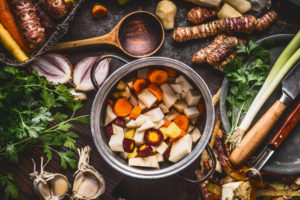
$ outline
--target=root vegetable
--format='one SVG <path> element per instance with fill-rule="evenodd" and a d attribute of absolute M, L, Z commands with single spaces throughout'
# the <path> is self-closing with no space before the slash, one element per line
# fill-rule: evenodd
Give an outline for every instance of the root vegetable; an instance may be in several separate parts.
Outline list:
<path fill-rule="evenodd" d="M 175 16 L 177 11 L 177 7 L 176 6 L 172 1 L 168 0 L 161 0 L 157 5 L 155 14 L 157 15 L 157 16 L 161 21 L 163 25 L 166 30 L 172 29 L 174 28 L 174 24 Z"/>
<path fill-rule="evenodd" d="M 162 70 L 150 70 L 149 75 L 148 73 L 148 78 L 150 82 L 156 85 L 160 85 L 166 82 L 168 78 L 168 76 L 167 72 L 166 72 Z"/>
<path fill-rule="evenodd" d="M 222 19 L 223 18 L 231 18 L 238 17 L 242 16 L 241 13 L 240 13 L 231 6 L 229 4 L 225 3 L 224 4 L 220 10 L 217 15 L 218 15 L 218 17 Z"/>
<path fill-rule="evenodd" d="M 17 43 L 12 37 L 9 32 L 5 29 L 1 23 L 0 24 L 0 41 L 3 45 L 13 56 L 15 58 L 20 62 L 24 62 L 29 59 L 27 56 L 20 47 Z"/>
<path fill-rule="evenodd" d="M 224 59 L 222 59 L 224 60 L 218 63 L 214 63 L 213 66 L 214 68 L 218 70 L 223 71 L 227 63 L 228 63 L 232 60 L 237 57 L 237 53 L 234 51 Z"/>
<path fill-rule="evenodd" d="M 91 68 L 95 61 L 96 61 L 97 57 L 88 57 L 79 61 L 74 68 L 73 79 L 74 85 L 76 90 L 81 91 L 90 91 L 94 89 L 94 87 L 91 80 L 90 73 Z M 95 73 L 96 80 L 99 86 L 100 85 L 104 82 L 104 81 L 108 75 L 110 59 L 106 59 L 102 61 L 101 61 L 97 67 Z"/>
<path fill-rule="evenodd" d="M 64 0 L 39 0 L 39 1 L 43 6 L 43 7 L 47 12 L 53 19 L 60 19 L 67 15 L 67 7 Z"/>
<path fill-rule="evenodd" d="M 117 100 L 114 105 L 113 108 L 114 113 L 119 117 L 125 117 L 130 114 L 133 108 L 129 101 L 128 100 L 124 98 L 121 98 Z"/>
<path fill-rule="evenodd" d="M 243 14 L 250 10 L 251 10 L 252 7 L 250 2 L 246 0 L 225 0 L 223 1 L 229 4 L 235 8 L 239 13 Z"/>
<path fill-rule="evenodd" d="M 188 118 L 184 115 L 181 114 L 181 115 L 176 116 L 174 120 L 174 123 L 180 128 L 185 131 L 187 130 L 189 123 L 189 122 Z"/>
<path fill-rule="evenodd" d="M 131 112 L 129 116 L 130 118 L 135 119 L 141 114 L 142 110 L 139 106 L 135 106 Z"/>
<path fill-rule="evenodd" d="M 147 87 L 148 82 L 146 81 L 148 80 L 142 79 L 136 79 L 133 84 L 133 90 L 134 88 L 135 92 L 139 93 L 140 92 Z"/>
<path fill-rule="evenodd" d="M 43 76 L 50 82 L 54 85 L 58 85 L 59 83 L 64 84 L 68 82 L 72 79 L 72 66 L 67 58 L 59 54 L 53 53 L 49 53 L 51 54 L 45 54 L 31 63 L 31 70 L 35 70 L 41 76 Z"/>
<path fill-rule="evenodd" d="M 165 66 L 164 71 L 166 71 L 169 77 L 176 77 L 176 73 L 177 74 L 175 69 L 169 68 L 170 67 L 166 67 Z"/>
<path fill-rule="evenodd" d="M 151 93 L 155 95 L 159 102 L 160 100 L 161 102 L 163 95 L 163 94 L 160 88 L 159 88 L 153 84 L 150 84 L 148 87 L 148 89 Z"/>
<path fill-rule="evenodd" d="M 99 4 L 95 4 L 92 10 L 92 14 L 95 19 L 105 17 L 103 16 L 107 15 L 108 11 L 105 7 Z"/>
<path fill-rule="evenodd" d="M 192 23 L 197 24 L 201 23 L 206 20 L 215 16 L 216 16 L 218 8 L 217 10 L 217 8 L 199 7 L 195 7 L 191 9 L 190 9 L 187 16 L 189 21 Z"/>
<path fill-rule="evenodd" d="M 46 30 L 47 31 L 52 31 L 55 25 L 55 24 L 52 20 L 44 11 L 40 6 L 40 2 L 39 4 L 38 2 L 34 4 L 34 6 L 36 9 L 37 14 L 40 19 L 40 21 L 42 25 Z"/>
<path fill-rule="evenodd" d="M 239 17 L 233 18 L 228 18 L 216 20 L 209 23 L 191 27 L 182 27 L 175 30 L 173 34 L 173 39 L 179 42 L 183 42 L 194 39 L 198 39 L 203 38 L 221 33 L 245 33 L 249 34 L 256 30 L 258 31 L 267 29 L 277 18 L 277 15 L 275 11 L 271 11 L 262 17 L 258 19 L 251 15 L 247 15 Z"/>

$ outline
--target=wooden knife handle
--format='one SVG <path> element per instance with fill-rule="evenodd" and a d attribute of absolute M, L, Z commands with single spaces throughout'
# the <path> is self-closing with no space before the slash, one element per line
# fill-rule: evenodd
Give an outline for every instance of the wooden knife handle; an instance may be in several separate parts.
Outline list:
<path fill-rule="evenodd" d="M 299 121 L 300 119 L 300 100 L 293 110 L 288 116 L 281 127 L 269 143 L 269 144 L 275 146 L 273 147 L 278 148 L 280 145 Z"/>
<path fill-rule="evenodd" d="M 239 165 L 240 164 L 250 157 L 252 154 L 262 142 L 266 137 L 268 133 L 272 128 L 279 118 L 285 109 L 287 107 L 278 100 L 269 108 L 269 109 L 249 131 L 242 140 L 241 142 L 235 149 L 232 153 L 230 157 L 230 161 L 235 165 Z"/>

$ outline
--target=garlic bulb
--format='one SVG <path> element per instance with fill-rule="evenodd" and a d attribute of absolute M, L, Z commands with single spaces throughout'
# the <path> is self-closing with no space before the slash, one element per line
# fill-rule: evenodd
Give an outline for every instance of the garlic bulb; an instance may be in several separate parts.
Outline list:
<path fill-rule="evenodd" d="M 41 159 L 41 168 L 40 173 L 36 170 L 36 166 L 34 160 L 33 162 L 34 166 L 34 170 L 30 175 L 30 177 L 35 181 L 33 181 L 35 193 L 36 192 L 42 199 L 47 200 L 58 200 L 63 199 L 66 194 L 68 190 L 68 182 L 67 178 L 63 175 L 58 173 L 50 173 L 46 171 L 44 171 L 44 169 L 47 164 L 47 162 L 43 167 L 43 156 Z"/>
<path fill-rule="evenodd" d="M 75 178 L 73 186 L 73 199 L 85 199 L 83 200 L 91 199 L 95 199 L 100 196 L 104 192 L 105 188 L 105 183 L 103 178 L 99 173 L 94 167 L 89 165 L 89 159 L 91 148 L 90 146 L 87 146 L 81 149 L 78 149 L 79 155 L 80 156 L 78 164 L 78 169 L 75 173 Z"/>

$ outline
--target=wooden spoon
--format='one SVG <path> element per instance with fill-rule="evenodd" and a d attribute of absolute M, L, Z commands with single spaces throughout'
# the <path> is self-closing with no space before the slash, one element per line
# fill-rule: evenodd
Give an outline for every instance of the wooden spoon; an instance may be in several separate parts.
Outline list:
<path fill-rule="evenodd" d="M 159 50 L 163 43 L 165 35 L 163 27 L 161 23 L 157 17 L 153 14 L 149 12 L 145 11 L 135 11 L 125 16 L 115 27 L 112 31 L 105 35 L 87 39 L 60 43 L 53 46 L 51 50 L 63 50 L 86 46 L 93 45 L 108 44 L 113 45 L 121 49 L 125 53 L 130 56 L 138 58 L 150 56 Z"/>

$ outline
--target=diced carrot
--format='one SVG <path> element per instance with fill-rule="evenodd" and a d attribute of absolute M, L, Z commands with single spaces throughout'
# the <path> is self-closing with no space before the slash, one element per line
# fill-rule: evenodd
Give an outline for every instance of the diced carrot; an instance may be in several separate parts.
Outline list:
<path fill-rule="evenodd" d="M 143 79 L 136 79 L 133 84 L 133 88 L 135 91 L 135 92 L 139 93 L 141 91 L 146 88 L 148 83 L 147 80 Z"/>
<path fill-rule="evenodd" d="M 158 101 L 161 101 L 163 96 L 163 94 L 160 88 L 159 88 L 153 84 L 151 84 L 148 86 L 148 90 L 152 93 L 157 97 Z"/>
<path fill-rule="evenodd" d="M 202 101 L 200 101 L 197 106 L 198 110 L 201 116 L 203 114 L 204 110 L 204 105 Z"/>
<path fill-rule="evenodd" d="M 180 135 L 175 138 L 169 138 L 169 142 L 171 143 L 185 136 L 187 133 L 186 131 L 182 130 L 180 134 Z"/>
<path fill-rule="evenodd" d="M 187 117 L 185 115 L 181 114 L 181 115 L 176 116 L 174 120 L 175 124 L 180 128 L 186 131 L 188 127 L 189 123 L 189 121 Z"/>
<path fill-rule="evenodd" d="M 163 128 L 164 127 L 168 127 L 172 122 L 167 120 L 164 122 Z"/>
<path fill-rule="evenodd" d="M 167 72 L 166 72 L 162 70 L 158 70 L 154 69 L 156 70 L 150 70 L 148 74 L 148 78 L 150 82 L 156 85 L 160 85 L 166 82 L 168 78 L 168 76 Z"/>
<path fill-rule="evenodd" d="M 168 67 L 165 67 L 164 70 L 165 71 L 167 72 L 168 76 L 172 77 L 176 77 L 176 70 Z"/>
<path fill-rule="evenodd" d="M 133 108 L 130 102 L 125 98 L 121 98 L 117 100 L 113 106 L 113 110 L 115 114 L 119 117 L 124 117 L 128 116 L 131 112 Z"/>
<path fill-rule="evenodd" d="M 129 116 L 130 118 L 135 119 L 141 114 L 142 110 L 143 109 L 138 106 L 135 106 L 131 112 Z"/>
<path fill-rule="evenodd" d="M 113 106 L 114 103 L 113 100 L 109 99 L 107 99 L 108 104 L 111 106 Z"/>
<path fill-rule="evenodd" d="M 103 6 L 99 4 L 95 4 L 92 10 L 92 14 L 94 18 L 100 18 L 105 16 L 108 12 L 108 10 Z"/>

